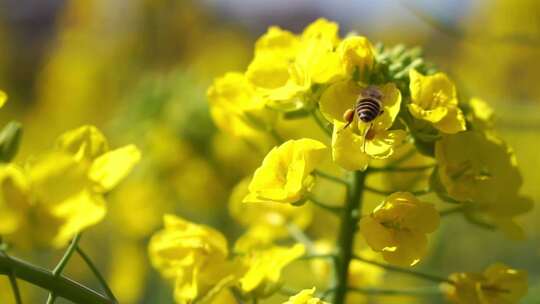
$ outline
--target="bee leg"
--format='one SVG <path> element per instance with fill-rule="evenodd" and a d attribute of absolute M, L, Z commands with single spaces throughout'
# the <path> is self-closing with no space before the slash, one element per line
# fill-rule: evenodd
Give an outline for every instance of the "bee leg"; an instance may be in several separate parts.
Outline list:
<path fill-rule="evenodd" d="M 344 113 L 343 118 L 347 123 L 346 124 L 340 131 L 341 131 L 347 128 L 354 120 L 354 116 L 355 114 L 354 109 L 349 109 Z"/>
<path fill-rule="evenodd" d="M 367 138 L 366 138 L 368 133 L 372 126 L 372 125 L 371 123 L 364 133 L 363 136 L 364 141 L 363 142 L 363 151 L 365 154 L 366 150 L 366 144 Z"/>

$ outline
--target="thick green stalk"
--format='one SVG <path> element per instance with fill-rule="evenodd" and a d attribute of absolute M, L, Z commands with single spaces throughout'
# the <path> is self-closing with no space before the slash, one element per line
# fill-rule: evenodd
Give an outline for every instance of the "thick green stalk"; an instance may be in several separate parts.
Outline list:
<path fill-rule="evenodd" d="M 365 179 L 365 172 L 357 171 L 353 173 L 347 195 L 347 200 L 342 212 L 337 248 L 335 280 L 336 283 L 333 304 L 344 304 L 348 288 L 348 277 L 349 265 L 353 256 L 354 236 L 358 229 L 358 221 L 361 214 L 362 197 Z"/>
<path fill-rule="evenodd" d="M 5 254 L 0 254 L 0 275 L 9 275 L 11 272 L 15 277 L 47 290 L 58 296 L 66 299 L 75 303 L 96 304 L 116 304 L 116 301 L 110 300 L 96 292 L 86 287 L 63 276 L 54 276 L 52 272 L 41 268 Z"/>

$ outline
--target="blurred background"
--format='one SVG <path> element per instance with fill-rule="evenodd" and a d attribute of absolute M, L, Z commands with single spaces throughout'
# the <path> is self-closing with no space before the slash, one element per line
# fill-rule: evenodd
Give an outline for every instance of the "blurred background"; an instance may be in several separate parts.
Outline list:
<path fill-rule="evenodd" d="M 232 242 L 242 230 L 229 215 L 228 202 L 233 187 L 257 167 L 263 156 L 252 152 L 246 144 L 216 130 L 209 116 L 205 92 L 213 79 L 228 71 L 243 71 L 251 59 L 254 40 L 272 24 L 297 32 L 320 16 L 339 22 L 342 35 L 353 31 L 389 45 L 400 43 L 423 46 L 426 58 L 448 73 L 462 89 L 489 102 L 497 111 L 497 129 L 515 150 L 524 178 L 524 192 L 540 201 L 540 73 L 540 0 L 462 0 L 446 1 L 378 0 L 286 0 L 264 1 L 224 0 L 0 0 L 0 89 L 9 94 L 8 104 L 0 112 L 1 124 L 13 119 L 22 121 L 26 128 L 18 161 L 49 147 L 61 132 L 86 124 L 94 124 L 104 131 L 114 147 L 133 142 L 143 150 L 143 160 L 132 176 L 108 197 L 109 209 L 106 221 L 86 231 L 82 245 L 97 261 L 121 303 L 172 303 L 170 288 L 149 265 L 146 249 L 149 236 L 161 226 L 161 216 L 168 211 L 198 222 L 207 223 L 224 231 Z M 530 292 L 524 303 L 540 303 L 540 212 L 534 210 L 520 220 L 530 239 L 520 242 L 507 240 L 500 233 L 478 230 L 457 217 L 447 218 L 434 238 L 432 253 L 420 268 L 445 275 L 453 271 L 479 271 L 495 261 L 502 261 L 514 267 L 527 269 L 530 274 Z M 35 249 L 17 253 L 45 267 L 52 267 L 62 252 Z M 374 297 L 367 303 L 445 303 L 441 297 L 425 299 L 410 298 Z M 67 271 L 74 278 L 97 288 L 87 271 L 76 258 Z M 46 292 L 23 283 L 25 303 L 43 303 Z M 386 285 L 415 286 L 426 284 L 396 274 L 386 274 Z M 310 282 L 294 266 L 290 278 L 297 287 L 311 287 Z M 12 301 L 6 278 L 0 278 L 0 304 Z M 318 228 L 314 224 L 307 228 L 317 233 Z M 280 303 L 282 296 L 268 302 Z"/>

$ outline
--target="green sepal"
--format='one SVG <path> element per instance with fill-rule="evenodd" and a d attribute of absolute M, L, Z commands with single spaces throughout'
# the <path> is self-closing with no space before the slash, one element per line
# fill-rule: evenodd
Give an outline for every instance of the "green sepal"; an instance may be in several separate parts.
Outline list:
<path fill-rule="evenodd" d="M 10 121 L 0 132 L 0 162 L 10 162 L 17 154 L 21 139 L 23 130 L 20 122 L 14 121 Z"/>

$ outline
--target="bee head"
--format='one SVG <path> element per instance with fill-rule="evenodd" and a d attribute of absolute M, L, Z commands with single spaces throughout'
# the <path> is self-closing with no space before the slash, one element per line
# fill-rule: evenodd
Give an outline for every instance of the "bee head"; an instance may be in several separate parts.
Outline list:
<path fill-rule="evenodd" d="M 363 90 L 362 95 L 365 98 L 370 98 L 378 100 L 382 99 L 383 95 L 381 91 L 375 86 L 368 86 L 367 88 Z"/>

